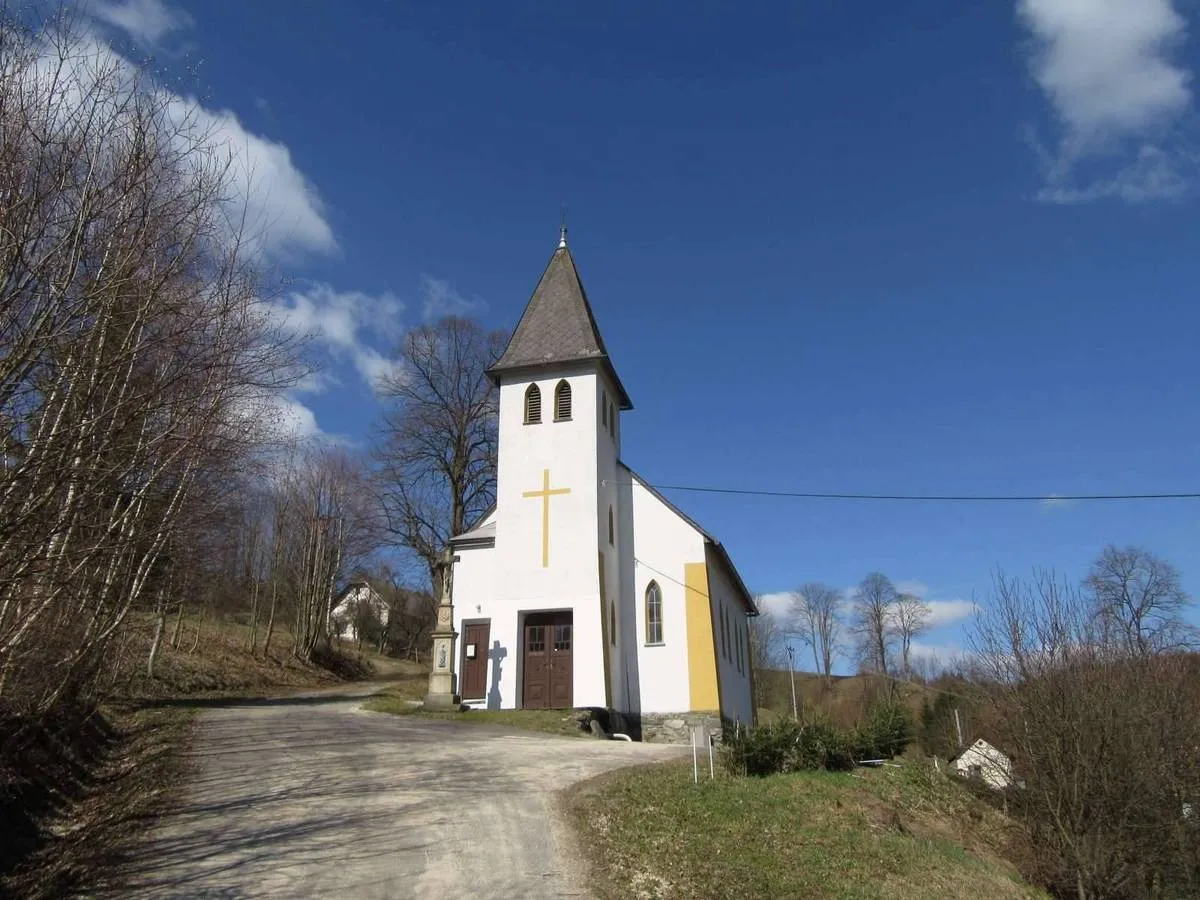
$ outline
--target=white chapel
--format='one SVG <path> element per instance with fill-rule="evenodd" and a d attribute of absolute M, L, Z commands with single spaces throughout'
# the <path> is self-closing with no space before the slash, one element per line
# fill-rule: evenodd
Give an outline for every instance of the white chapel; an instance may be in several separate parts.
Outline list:
<path fill-rule="evenodd" d="M 757 614 L 754 602 L 723 546 L 627 467 L 621 456 L 622 416 L 633 404 L 609 357 L 566 240 L 565 230 L 504 352 L 489 374 L 499 387 L 498 493 L 494 508 L 468 531 L 453 538 L 453 597 L 459 694 L 465 704 L 481 708 L 604 708 L 635 730 L 654 721 L 719 717 L 745 725 L 754 721 L 748 618 Z"/>

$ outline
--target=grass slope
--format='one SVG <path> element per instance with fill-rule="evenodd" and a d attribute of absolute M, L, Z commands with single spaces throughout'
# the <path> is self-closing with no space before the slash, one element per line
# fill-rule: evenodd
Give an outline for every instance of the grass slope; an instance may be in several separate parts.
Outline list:
<path fill-rule="evenodd" d="M 400 680 L 375 696 L 364 705 L 366 709 L 378 712 L 478 725 L 502 726 L 563 736 L 591 736 L 580 730 L 575 714 L 570 710 L 469 710 L 464 712 L 452 711 L 427 710 L 410 702 L 423 699 L 428 686 L 428 674 Z"/>
<path fill-rule="evenodd" d="M 603 898 L 810 898 L 924 900 L 984 896 L 991 900 L 1046 897 L 1023 883 L 1001 855 L 1011 823 L 946 775 L 927 770 L 923 763 L 851 773 L 816 772 L 765 778 L 723 778 L 693 786 L 690 761 L 623 770 L 584 783 L 567 796 L 567 806 L 586 846 L 594 849 L 594 875 Z"/>

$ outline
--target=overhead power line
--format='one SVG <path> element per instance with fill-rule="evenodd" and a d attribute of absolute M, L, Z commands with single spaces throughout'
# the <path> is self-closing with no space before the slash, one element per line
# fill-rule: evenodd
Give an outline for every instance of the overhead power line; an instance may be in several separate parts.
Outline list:
<path fill-rule="evenodd" d="M 867 501 L 940 502 L 1042 502 L 1139 501 L 1200 499 L 1200 492 L 1143 493 L 1139 494 L 1004 495 L 870 494 L 865 493 L 819 492 L 744 489 L 687 485 L 655 484 L 650 486 L 655 490 L 747 496 L 826 500 Z"/>

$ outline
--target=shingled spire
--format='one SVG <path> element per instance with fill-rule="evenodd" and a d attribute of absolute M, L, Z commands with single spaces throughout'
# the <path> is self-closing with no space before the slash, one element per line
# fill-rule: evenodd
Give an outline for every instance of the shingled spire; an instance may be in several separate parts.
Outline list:
<path fill-rule="evenodd" d="M 503 355 L 488 373 L 497 384 L 503 374 L 565 363 L 595 361 L 603 367 L 615 386 L 622 409 L 632 409 L 632 404 L 611 363 L 570 251 L 566 244 L 566 231 L 563 227 L 558 246 L 532 295 Z"/>

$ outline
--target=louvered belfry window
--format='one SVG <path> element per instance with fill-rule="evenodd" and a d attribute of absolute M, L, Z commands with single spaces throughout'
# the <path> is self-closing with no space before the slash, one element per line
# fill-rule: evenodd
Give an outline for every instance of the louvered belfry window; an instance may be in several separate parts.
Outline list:
<path fill-rule="evenodd" d="M 525 424 L 535 424 L 541 422 L 541 394 L 540 390 L 536 384 L 531 384 L 528 388 L 525 394 Z"/>
<path fill-rule="evenodd" d="M 571 420 L 571 388 L 568 382 L 564 380 L 558 383 L 555 392 L 555 421 Z"/>

